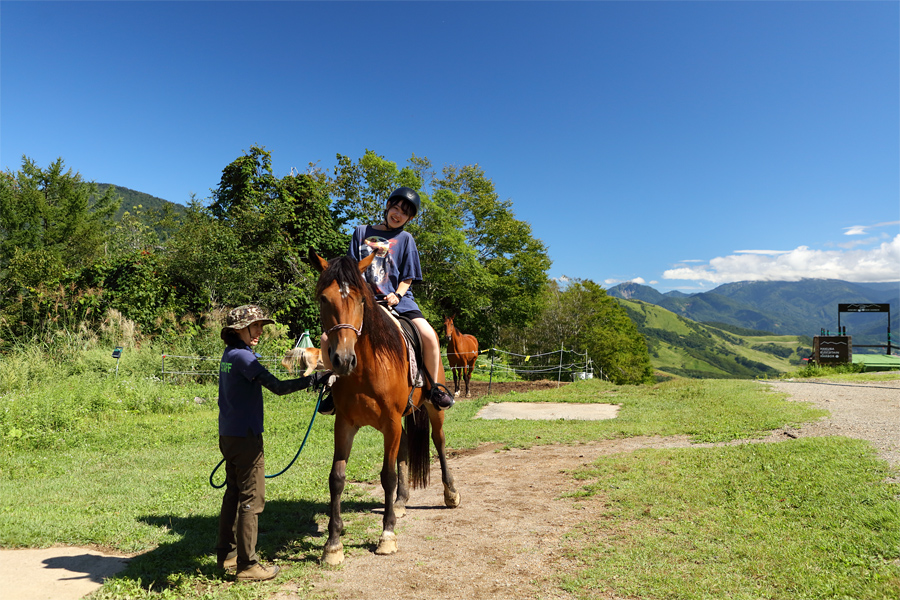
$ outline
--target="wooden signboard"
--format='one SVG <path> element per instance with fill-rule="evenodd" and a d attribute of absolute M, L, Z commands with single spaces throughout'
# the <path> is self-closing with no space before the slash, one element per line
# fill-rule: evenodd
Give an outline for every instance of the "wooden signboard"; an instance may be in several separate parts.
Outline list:
<path fill-rule="evenodd" d="M 844 364 L 849 364 L 852 360 L 852 336 L 814 336 L 813 357 L 816 363 L 825 365 Z"/>

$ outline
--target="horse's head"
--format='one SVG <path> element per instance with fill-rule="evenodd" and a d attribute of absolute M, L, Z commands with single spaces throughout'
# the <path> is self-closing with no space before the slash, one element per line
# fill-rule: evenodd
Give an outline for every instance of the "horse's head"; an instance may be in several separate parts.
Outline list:
<path fill-rule="evenodd" d="M 335 374 L 341 376 L 351 374 L 357 365 L 355 345 L 362 331 L 366 310 L 374 308 L 374 300 L 371 292 L 361 275 L 374 258 L 374 253 L 358 262 L 349 256 L 343 256 L 327 261 L 310 249 L 310 259 L 314 268 L 320 272 L 315 294 L 319 306 L 321 323 L 328 338 L 328 355 Z"/>
<path fill-rule="evenodd" d="M 454 316 L 444 316 L 444 323 L 446 336 L 449 340 L 452 337 L 454 330 Z"/>

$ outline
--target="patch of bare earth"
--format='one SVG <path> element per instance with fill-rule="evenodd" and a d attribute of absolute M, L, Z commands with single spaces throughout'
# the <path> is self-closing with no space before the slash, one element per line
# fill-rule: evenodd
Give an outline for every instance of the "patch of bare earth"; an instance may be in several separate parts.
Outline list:
<path fill-rule="evenodd" d="M 576 559 L 565 554 L 564 536 L 580 523 L 601 521 L 605 509 L 600 499 L 574 499 L 563 496 L 579 486 L 567 473 L 602 456 L 648 448 L 691 447 L 687 436 L 660 438 L 636 438 L 595 442 L 575 446 L 547 445 L 523 450 L 484 446 L 472 451 L 454 453 L 449 461 L 462 501 L 457 509 L 444 508 L 438 466 L 433 466 L 431 487 L 413 491 L 407 515 L 397 523 L 399 552 L 391 556 L 376 556 L 373 549 L 380 531 L 372 532 L 370 547 L 348 553 L 343 566 L 323 570 L 314 591 L 317 595 L 342 599 L 431 599 L 438 595 L 449 598 L 494 600 L 557 599 L 574 598 L 558 587 L 559 575 L 578 571 Z M 868 440 L 891 465 L 900 468 L 900 381 L 829 386 L 818 382 L 778 382 L 772 388 L 790 394 L 790 399 L 806 401 L 831 411 L 832 416 L 811 424 L 776 431 L 763 441 L 774 442 L 819 435 L 841 435 Z M 308 597 L 309 593 L 285 585 L 277 597 L 281 600 Z M 368 486 L 374 497 L 382 499 L 380 487 Z M 544 387 L 557 386 L 556 382 L 543 382 Z"/>

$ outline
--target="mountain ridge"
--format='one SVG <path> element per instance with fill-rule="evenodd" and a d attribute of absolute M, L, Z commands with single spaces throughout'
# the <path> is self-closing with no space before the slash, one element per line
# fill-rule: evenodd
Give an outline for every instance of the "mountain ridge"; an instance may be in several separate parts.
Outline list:
<path fill-rule="evenodd" d="M 796 282 L 778 281 L 748 281 L 723 284 L 709 291 L 686 295 L 680 292 L 663 294 L 651 287 L 631 282 L 618 285 L 607 290 L 607 295 L 628 300 L 637 300 L 662 307 L 678 315 L 700 323 L 720 323 L 758 331 L 766 331 L 781 335 L 817 336 L 822 330 L 837 331 L 838 318 L 849 334 L 854 336 L 854 346 L 886 344 L 888 320 L 884 313 L 838 313 L 838 304 L 845 303 L 889 304 L 890 308 L 890 327 L 892 332 L 897 332 L 900 321 L 900 282 L 859 283 L 827 279 L 804 279 Z"/>

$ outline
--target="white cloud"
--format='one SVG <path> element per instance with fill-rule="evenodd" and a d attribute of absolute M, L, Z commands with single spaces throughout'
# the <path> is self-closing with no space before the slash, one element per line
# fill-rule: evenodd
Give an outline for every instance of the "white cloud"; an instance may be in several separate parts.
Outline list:
<path fill-rule="evenodd" d="M 876 237 L 869 237 L 869 238 L 853 240 L 835 245 L 839 247 L 848 250 L 860 246 L 869 246 L 873 244 L 877 243 L 880 238 Z"/>
<path fill-rule="evenodd" d="M 642 285 L 644 285 L 646 282 L 643 278 L 639 277 L 630 280 L 630 282 Z"/>
<path fill-rule="evenodd" d="M 804 245 L 790 251 L 740 251 L 732 255 L 713 259 L 706 265 L 680 267 L 664 271 L 664 279 L 706 281 L 717 284 L 738 281 L 767 280 L 772 281 L 795 281 L 806 278 L 835 279 L 858 282 L 900 281 L 900 234 L 875 248 L 863 250 L 812 250 Z"/>
<path fill-rule="evenodd" d="M 900 224 L 900 221 L 892 221 L 890 222 L 884 222 L 873 225 L 857 225 L 846 228 L 845 229 L 844 235 L 866 235 L 870 232 L 867 230 L 871 229 L 890 226 L 894 226 Z"/>
<path fill-rule="evenodd" d="M 785 254 L 790 251 L 770 250 L 738 250 L 734 253 L 741 254 L 769 255 L 776 255 Z"/>
<path fill-rule="evenodd" d="M 853 226 L 846 229 L 844 235 L 866 235 L 868 232 L 868 226 Z"/>

